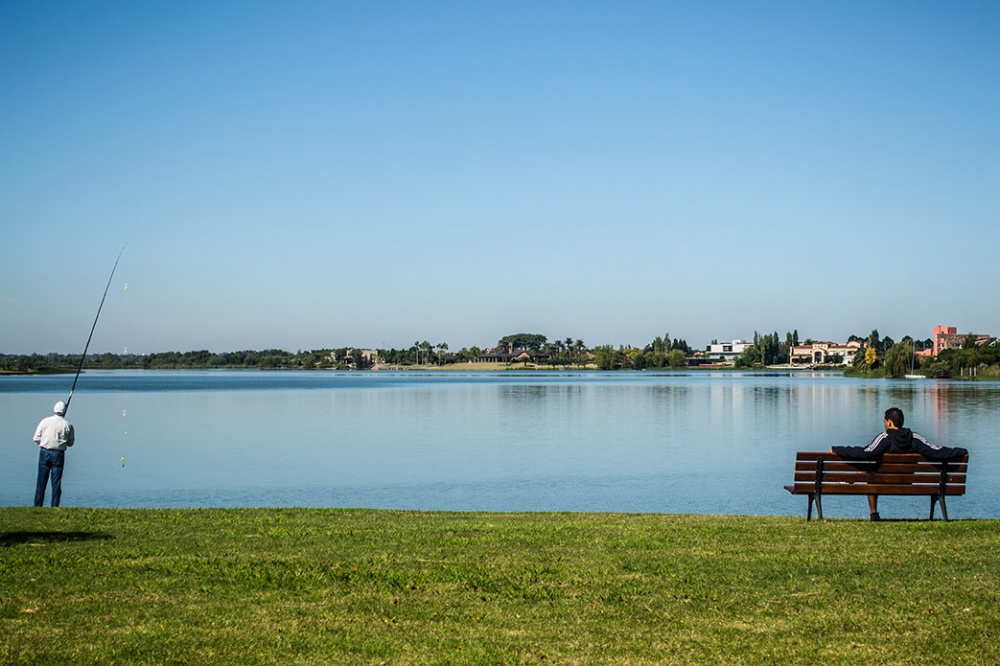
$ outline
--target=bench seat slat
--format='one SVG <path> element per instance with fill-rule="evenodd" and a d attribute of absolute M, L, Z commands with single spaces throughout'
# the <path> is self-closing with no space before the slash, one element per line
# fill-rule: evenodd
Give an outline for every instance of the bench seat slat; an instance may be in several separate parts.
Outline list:
<path fill-rule="evenodd" d="M 801 451 L 796 454 L 796 460 L 814 461 L 819 460 L 827 460 L 856 463 L 859 462 L 869 462 L 864 460 L 855 460 L 844 458 L 828 451 L 816 452 L 811 452 Z M 916 453 L 887 453 L 882 456 L 883 461 L 908 462 L 922 462 L 933 463 L 940 462 L 927 459 L 921 455 Z M 954 460 L 967 462 L 968 455 Z"/>
<path fill-rule="evenodd" d="M 900 494 L 903 488 L 913 488 L 919 490 L 921 494 L 935 494 L 940 490 L 938 485 L 923 484 L 908 486 L 904 486 L 892 484 L 822 484 L 821 493 L 838 492 L 842 494 Z M 798 482 L 784 487 L 794 494 L 810 494 L 816 491 L 815 483 L 809 482 Z M 945 492 L 949 495 L 964 495 L 966 490 L 964 485 L 946 485 Z M 880 493 L 876 493 L 871 489 L 876 486 L 890 490 Z"/>
<path fill-rule="evenodd" d="M 823 472 L 868 472 L 876 470 L 883 472 L 903 472 L 907 473 L 919 471 L 934 474 L 941 471 L 944 467 L 944 462 L 885 463 L 879 465 L 877 461 L 871 460 L 865 460 L 856 462 L 824 461 Z M 795 471 L 800 472 L 815 471 L 817 467 L 815 460 L 795 463 Z M 968 472 L 968 464 L 956 462 L 948 462 L 948 472 Z"/>
<path fill-rule="evenodd" d="M 822 494 L 858 495 L 876 494 L 881 495 L 939 495 L 939 486 L 924 485 L 908 486 L 876 484 L 822 484 Z M 811 494 L 815 492 L 815 484 L 809 483 L 799 483 L 784 487 L 794 494 Z M 949 486 L 945 490 L 945 496 L 958 496 L 966 494 L 964 486 Z"/>
<path fill-rule="evenodd" d="M 913 484 L 932 484 L 936 485 L 940 483 L 941 473 L 928 474 L 924 473 L 904 474 L 859 474 L 828 473 L 824 472 L 823 479 L 824 484 L 852 483 Z M 816 472 L 798 472 L 794 476 L 795 482 L 815 482 Z M 948 474 L 946 484 L 966 484 L 966 474 Z"/>

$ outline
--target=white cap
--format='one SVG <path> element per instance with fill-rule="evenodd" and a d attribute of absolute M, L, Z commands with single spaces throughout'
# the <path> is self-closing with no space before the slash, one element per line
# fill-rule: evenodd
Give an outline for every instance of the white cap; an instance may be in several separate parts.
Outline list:
<path fill-rule="evenodd" d="M 54 405 L 53 410 L 55 414 L 61 415 L 65 415 L 66 409 L 66 405 L 63 401 L 59 401 Z"/>

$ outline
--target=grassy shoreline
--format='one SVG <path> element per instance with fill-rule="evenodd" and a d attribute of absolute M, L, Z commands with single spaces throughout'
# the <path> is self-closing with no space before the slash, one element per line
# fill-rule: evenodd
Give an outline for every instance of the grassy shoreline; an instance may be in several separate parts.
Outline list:
<path fill-rule="evenodd" d="M 902 522 L 831 521 L 806 523 L 802 517 L 689 516 L 630 514 L 499 514 L 320 509 L 145 510 L 0 508 L 0 663 L 9 664 L 62 663 L 369 664 L 763 664 L 780 663 L 991 664 L 1000 662 L 1000 521 Z"/>

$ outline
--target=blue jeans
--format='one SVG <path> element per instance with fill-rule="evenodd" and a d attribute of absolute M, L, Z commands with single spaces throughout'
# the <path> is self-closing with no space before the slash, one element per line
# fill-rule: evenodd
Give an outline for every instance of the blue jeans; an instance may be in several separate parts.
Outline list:
<path fill-rule="evenodd" d="M 39 462 L 34 504 L 37 508 L 43 506 L 44 496 L 49 477 L 51 476 L 51 506 L 58 507 L 60 502 L 61 494 L 61 482 L 64 468 L 65 452 L 56 450 L 40 448 Z"/>

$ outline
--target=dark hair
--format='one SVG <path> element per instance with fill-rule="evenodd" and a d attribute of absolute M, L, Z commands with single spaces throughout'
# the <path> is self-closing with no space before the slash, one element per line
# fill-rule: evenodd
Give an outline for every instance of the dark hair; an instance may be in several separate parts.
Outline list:
<path fill-rule="evenodd" d="M 894 424 L 897 428 L 901 428 L 904 423 L 904 416 L 902 411 L 899 408 L 893 407 L 886 410 L 884 418 Z"/>

